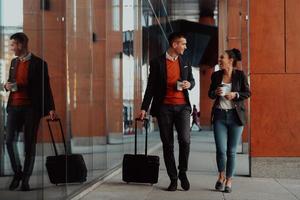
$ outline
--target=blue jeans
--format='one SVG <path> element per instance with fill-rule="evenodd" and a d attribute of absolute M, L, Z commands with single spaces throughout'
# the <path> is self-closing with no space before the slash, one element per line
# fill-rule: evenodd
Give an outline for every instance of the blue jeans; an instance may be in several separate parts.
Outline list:
<path fill-rule="evenodd" d="M 215 143 L 216 145 L 216 153 L 217 151 L 216 157 L 218 169 L 219 172 L 224 172 L 226 167 L 226 177 L 231 178 L 234 173 L 236 162 L 235 160 L 236 156 L 236 152 L 237 146 L 241 136 L 243 130 L 243 126 L 241 125 L 239 120 L 235 109 L 227 110 L 215 109 L 214 114 L 214 119 L 213 123 Z"/>

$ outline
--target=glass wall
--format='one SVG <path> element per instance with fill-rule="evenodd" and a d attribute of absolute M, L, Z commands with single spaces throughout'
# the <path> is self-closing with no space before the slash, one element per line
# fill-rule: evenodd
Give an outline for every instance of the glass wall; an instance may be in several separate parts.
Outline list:
<path fill-rule="evenodd" d="M 6 107 L 8 100 L 9 93 L 4 90 L 3 85 L 8 81 L 9 72 L 11 61 L 14 57 L 14 53 L 10 49 L 10 36 L 14 33 L 19 32 L 24 30 L 24 25 L 27 21 L 23 18 L 27 14 L 24 10 L 25 6 L 23 0 L 5 0 L 0 2 L 0 81 L 1 85 L 0 96 L 0 105 L 1 107 L 0 116 L 0 182 L 1 198 L 6 199 L 15 199 L 19 198 L 26 199 L 39 199 L 43 196 L 41 184 L 43 183 L 43 177 L 40 172 L 43 170 L 43 157 L 41 155 L 42 144 L 37 146 L 37 153 L 34 170 L 35 171 L 30 180 L 32 187 L 40 189 L 23 194 L 17 194 L 8 190 L 9 185 L 11 181 L 11 175 L 13 175 L 13 171 L 11 167 L 8 154 L 5 145 L 6 140 L 8 136 L 7 133 L 7 118 Z M 23 166 L 25 157 L 24 148 L 24 131 L 22 129 L 15 138 L 15 148 L 19 150 L 19 157 Z M 36 38 L 31 38 L 32 43 L 36 42 Z"/>
<path fill-rule="evenodd" d="M 76 0 L 55 1 L 39 0 L 26 1 L 22 0 L 3 0 L 0 5 L 0 46 L 1 84 L 6 83 L 11 61 L 14 56 L 10 49 L 10 35 L 16 32 L 24 31 L 29 37 L 29 51 L 46 61 L 48 65 L 48 70 L 55 103 L 56 111 L 63 125 L 63 132 L 66 139 L 66 150 L 68 154 L 82 154 L 88 172 L 86 181 L 82 183 L 62 184 L 56 185 L 50 182 L 47 169 L 45 165 L 47 157 L 55 155 L 45 117 L 41 119 L 37 136 L 36 154 L 33 172 L 29 182 L 31 190 L 25 193 L 21 193 L 19 188 L 13 191 L 8 190 L 13 174 L 5 145 L 7 133 L 6 128 L 6 114 L 5 110 L 9 93 L 1 90 L 0 135 L 0 187 L 1 196 L 5 199 L 53 199 L 62 198 L 80 192 L 84 185 L 89 183 L 97 178 L 102 177 L 121 164 L 124 153 L 133 153 L 134 120 L 139 111 L 143 93 L 145 90 L 148 73 L 148 64 L 153 52 L 163 52 L 167 46 L 166 36 L 170 30 L 168 23 L 160 23 L 167 21 L 167 14 L 163 4 L 157 5 L 152 5 L 151 1 L 127 0 L 80 1 Z M 62 141 L 60 129 L 57 123 L 51 123 L 59 154 L 66 154 Z M 20 129 L 20 134 L 15 138 L 22 165 L 24 161 L 24 132 Z M 158 133 L 151 118 L 149 141 L 150 149 L 159 143 Z M 140 125 L 138 132 L 138 151 L 143 153 L 145 132 Z M 157 47 L 149 45 L 153 40 L 152 33 L 157 33 L 159 37 L 159 51 L 152 51 Z M 79 166 L 70 166 L 75 168 Z"/>
<path fill-rule="evenodd" d="M 22 31 L 23 23 L 23 17 L 19 15 L 18 19 L 11 20 L 11 13 L 6 9 L 2 9 L 5 7 L 12 9 L 14 8 L 13 4 L 16 1 L 11 1 L 7 2 L 2 0 L 0 3 L 1 14 L 0 12 L 0 47 L 1 45 L 0 52 L 1 55 L 0 60 L 0 83 L 1 81 L 0 100 L 1 109 L 0 116 L 0 129 L 1 133 L 4 133 L 4 125 L 6 122 L 5 106 L 7 102 L 7 97 L 8 97 L 7 93 L 3 89 L 3 84 L 7 79 L 10 62 L 9 61 L 13 56 L 9 49 L 10 49 L 9 44 L 9 38 L 11 34 L 18 31 Z M 0 171 L 2 175 L 5 169 L 8 168 L 6 160 L 8 158 L 1 157 L 0 162 Z M 20 5 L 15 8 L 21 15 L 22 15 L 23 3 L 16 5 Z M 5 135 L 0 133 L 0 141 L 4 141 Z M 0 155 L 3 155 L 3 147 L 2 149 L 3 144 L 0 144 Z"/>
<path fill-rule="evenodd" d="M 149 66 L 149 60 L 162 54 L 168 48 L 167 35 L 173 31 L 179 31 L 182 25 L 170 21 L 169 14 L 171 4 L 166 4 L 167 0 L 70 0 L 60 1 L 38 0 L 2 0 L 0 4 L 0 74 L 2 86 L 7 80 L 11 61 L 14 56 L 10 49 L 10 35 L 16 32 L 23 31 L 29 36 L 29 51 L 46 61 L 57 114 L 61 120 L 66 141 L 66 150 L 68 154 L 82 154 L 87 170 L 87 180 L 81 183 L 55 184 L 50 182 L 47 169 L 45 165 L 48 156 L 54 156 L 54 151 L 45 117 L 41 119 L 37 136 L 36 152 L 34 169 L 30 181 L 31 191 L 24 193 L 19 192 L 20 188 L 13 191 L 8 190 L 13 174 L 5 145 L 7 133 L 6 128 L 6 107 L 9 93 L 3 90 L 0 91 L 0 132 L 0 188 L 1 198 L 8 199 L 56 199 L 79 193 L 89 183 L 108 174 L 120 166 L 124 153 L 134 153 L 134 129 L 135 117 L 139 114 L 142 98 L 146 88 Z M 150 117 L 150 121 L 148 146 L 150 150 L 160 145 L 160 140 L 155 119 Z M 59 127 L 57 123 L 51 123 L 59 154 L 65 154 Z M 145 131 L 140 123 L 138 129 L 138 153 L 144 153 Z M 22 164 L 24 160 L 24 133 L 21 129 L 16 141 Z M 79 167 L 74 165 L 70 168 Z"/>
<path fill-rule="evenodd" d="M 41 0 L 5 0 L 0 2 L 0 76 L 2 85 L 7 82 L 10 65 L 14 55 L 10 50 L 10 36 L 17 32 L 25 32 L 29 38 L 29 51 L 47 62 L 50 81 L 55 103 L 56 112 L 62 123 L 64 135 L 66 139 L 66 150 L 68 154 L 82 154 L 87 170 L 87 180 L 82 183 L 54 184 L 50 182 L 47 169 L 45 165 L 48 156 L 54 156 L 54 150 L 45 117 L 41 119 L 38 131 L 34 169 L 29 182 L 31 190 L 27 192 L 20 192 L 20 187 L 12 192 L 8 189 L 13 177 L 13 173 L 5 144 L 7 135 L 6 128 L 6 119 L 7 115 L 5 111 L 9 93 L 4 90 L 0 90 L 0 132 L 0 194 L 5 199 L 55 199 L 77 194 L 85 185 L 98 178 L 103 177 L 120 166 L 124 153 L 134 153 L 134 121 L 140 110 L 141 101 L 146 87 L 149 65 L 151 37 L 152 32 L 150 26 L 157 25 L 161 28 L 154 30 L 161 36 L 158 42 L 162 46 L 161 53 L 166 47 L 166 26 L 159 23 L 167 17 L 165 11 L 157 12 L 147 0 L 104 0 L 99 1 L 87 0 L 83 1 L 75 0 L 55 1 Z M 159 145 L 160 141 L 154 119 L 151 119 L 148 144 L 150 150 Z M 59 155 L 65 153 L 59 126 L 56 122 L 51 124 Z M 19 135 L 15 138 L 22 165 L 24 161 L 24 133 L 21 128 Z M 138 130 L 138 152 L 144 153 L 145 131 L 139 123 Z"/>

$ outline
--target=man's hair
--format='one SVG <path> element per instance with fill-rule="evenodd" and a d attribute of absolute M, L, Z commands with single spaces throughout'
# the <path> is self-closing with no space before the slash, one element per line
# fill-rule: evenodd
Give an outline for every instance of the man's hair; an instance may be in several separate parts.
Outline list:
<path fill-rule="evenodd" d="M 172 46 L 172 43 L 176 40 L 180 38 L 186 38 L 186 36 L 181 32 L 174 32 L 170 34 L 168 38 L 169 46 Z"/>
<path fill-rule="evenodd" d="M 26 34 L 22 32 L 17 32 L 19 33 L 16 33 L 10 36 L 10 40 L 14 40 L 18 42 L 19 43 L 20 43 L 25 47 L 27 48 L 29 39 L 28 38 Z"/>

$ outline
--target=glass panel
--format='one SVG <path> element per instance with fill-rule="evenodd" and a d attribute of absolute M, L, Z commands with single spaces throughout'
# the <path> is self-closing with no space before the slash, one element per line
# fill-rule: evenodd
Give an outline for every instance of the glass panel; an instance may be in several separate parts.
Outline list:
<path fill-rule="evenodd" d="M 112 25 L 113 23 L 112 28 L 112 30 L 116 31 L 120 31 L 120 23 L 121 25 L 120 20 L 120 0 L 112 0 Z"/>
<path fill-rule="evenodd" d="M 123 125 L 122 120 L 123 114 L 122 98 L 123 94 L 122 87 L 123 83 L 122 81 L 123 77 L 122 64 L 122 53 L 121 55 L 122 47 L 122 20 L 120 14 L 123 8 L 122 1 L 118 0 L 112 1 L 106 1 L 107 5 L 107 9 L 113 11 L 113 17 L 107 18 L 106 23 L 108 24 L 112 24 L 112 27 L 107 26 L 106 37 L 106 42 L 107 48 L 105 49 L 106 55 L 106 73 L 105 71 L 106 79 L 106 97 L 105 95 L 106 103 L 106 120 L 107 142 L 107 166 L 109 170 L 117 166 L 120 162 L 122 158 L 123 148 L 123 140 L 122 133 Z"/>
<path fill-rule="evenodd" d="M 38 132 L 31 129 L 24 129 L 23 125 L 26 123 L 26 128 L 33 124 L 38 125 L 38 117 L 34 117 L 31 121 L 27 122 L 28 118 L 36 115 L 30 114 L 32 110 L 36 113 L 32 107 L 32 103 L 26 100 L 27 93 L 22 89 L 23 83 L 26 88 L 29 84 L 26 78 L 24 83 L 22 77 L 22 69 L 29 69 L 32 58 L 27 61 L 25 60 L 11 65 L 11 61 L 17 56 L 22 56 L 29 55 L 24 42 L 22 46 L 18 39 L 10 40 L 10 36 L 15 33 L 25 31 L 26 17 L 31 10 L 23 4 L 23 0 L 14 0 L 10 1 L 6 0 L 0 2 L 0 48 L 1 88 L 8 80 L 11 82 L 15 80 L 17 87 L 12 92 L 8 92 L 1 90 L 0 95 L 1 114 L 0 159 L 0 171 L 1 175 L 0 182 L 0 186 L 3 191 L 0 198 L 9 199 L 41 199 L 43 195 L 42 191 L 43 185 L 43 156 L 42 151 L 43 147 L 42 142 L 42 137 L 38 137 L 39 133 L 43 130 L 39 129 Z M 22 189 L 26 189 L 24 183 L 29 182 L 31 188 L 38 189 L 22 194 L 17 191 L 9 192 L 8 188 L 12 181 L 14 175 L 18 176 L 18 180 L 22 179 Z M 37 37 L 33 37 L 33 32 L 28 31 L 27 35 L 29 39 L 29 45 L 37 43 Z M 9 95 L 10 97 L 8 115 L 5 111 Z M 19 102 L 19 95 L 26 98 Z M 12 42 L 19 47 L 11 46 Z M 36 55 L 41 55 L 40 52 L 35 52 Z M 38 78 L 39 74 L 35 74 L 35 77 Z M 34 143 L 35 139 L 37 138 L 37 144 Z M 15 73 L 11 72 L 15 69 Z M 29 138 L 30 134 L 33 138 Z M 11 73 L 11 78 L 8 77 Z"/>
<path fill-rule="evenodd" d="M 55 106 L 55 110 L 62 123 L 62 132 L 58 122 L 51 122 L 50 124 L 57 149 L 59 155 L 64 155 L 72 150 L 70 146 L 70 136 L 68 130 L 66 112 L 66 77 L 66 72 L 65 67 L 66 63 L 65 54 L 66 49 L 65 34 L 65 17 L 66 1 L 52 1 L 44 0 L 39 2 L 34 1 L 26 2 L 26 6 L 31 10 L 26 17 L 27 21 L 24 26 L 25 31 L 32 34 L 32 37 L 36 37 L 36 42 L 32 48 L 47 62 L 49 79 L 53 96 Z M 40 153 L 43 157 L 41 164 L 43 168 L 43 187 L 42 191 L 43 195 L 43 199 L 55 199 L 64 197 L 69 193 L 67 184 L 56 185 L 55 183 L 50 181 L 50 177 L 57 177 L 57 175 L 51 175 L 51 171 L 56 171 L 60 170 L 65 172 L 64 167 L 57 164 L 51 167 L 46 168 L 46 161 L 50 158 L 56 158 L 54 149 L 52 143 L 49 129 L 45 118 L 42 118 L 40 128 L 41 132 L 40 136 L 43 143 Z M 44 89 L 43 94 L 44 105 L 46 105 L 49 100 L 46 89 Z M 65 150 L 62 138 L 63 133 L 66 140 L 66 150 Z M 47 79 L 43 76 L 43 85 L 47 84 Z M 50 111 L 46 110 L 44 114 L 48 117 Z M 32 20 L 31 13 L 37 13 Z M 35 21 L 41 21 L 39 25 L 35 25 Z M 66 168 L 68 167 L 68 163 L 66 162 Z"/>
<path fill-rule="evenodd" d="M 134 44 L 135 18 L 136 12 L 134 5 L 134 0 L 123 0 L 123 18 L 122 16 L 123 22 L 123 54 L 122 58 L 123 78 L 123 113 L 123 131 L 124 135 L 134 134 L 134 126 L 133 128 L 134 122 L 134 89 L 135 73 Z"/>
<path fill-rule="evenodd" d="M 93 2 L 90 0 L 85 1 L 69 0 L 66 5 L 66 19 L 68 19 L 66 23 L 66 79 L 66 114 L 67 134 L 70 144 L 70 151 L 74 154 L 79 154 L 83 156 L 88 172 L 87 183 L 92 180 L 104 170 L 106 170 L 106 138 L 101 129 L 103 126 L 103 121 L 99 121 L 102 111 L 96 103 L 95 99 L 97 96 L 97 92 L 101 90 L 100 85 L 96 84 L 97 77 L 94 71 L 98 65 L 94 65 L 93 44 Z M 67 194 L 71 194 L 77 191 L 83 185 L 79 184 L 68 184 L 67 190 Z"/>

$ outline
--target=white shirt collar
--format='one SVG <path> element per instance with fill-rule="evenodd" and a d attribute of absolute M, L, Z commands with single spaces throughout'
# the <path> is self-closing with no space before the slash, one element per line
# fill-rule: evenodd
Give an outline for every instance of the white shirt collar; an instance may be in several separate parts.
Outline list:
<path fill-rule="evenodd" d="M 166 59 L 170 60 L 171 61 L 175 61 L 179 58 L 177 57 L 179 56 L 173 57 L 171 55 L 170 56 L 166 50 Z"/>
<path fill-rule="evenodd" d="M 29 52 L 26 56 L 20 57 L 18 57 L 21 62 L 25 62 L 31 59 L 32 54 Z"/>

